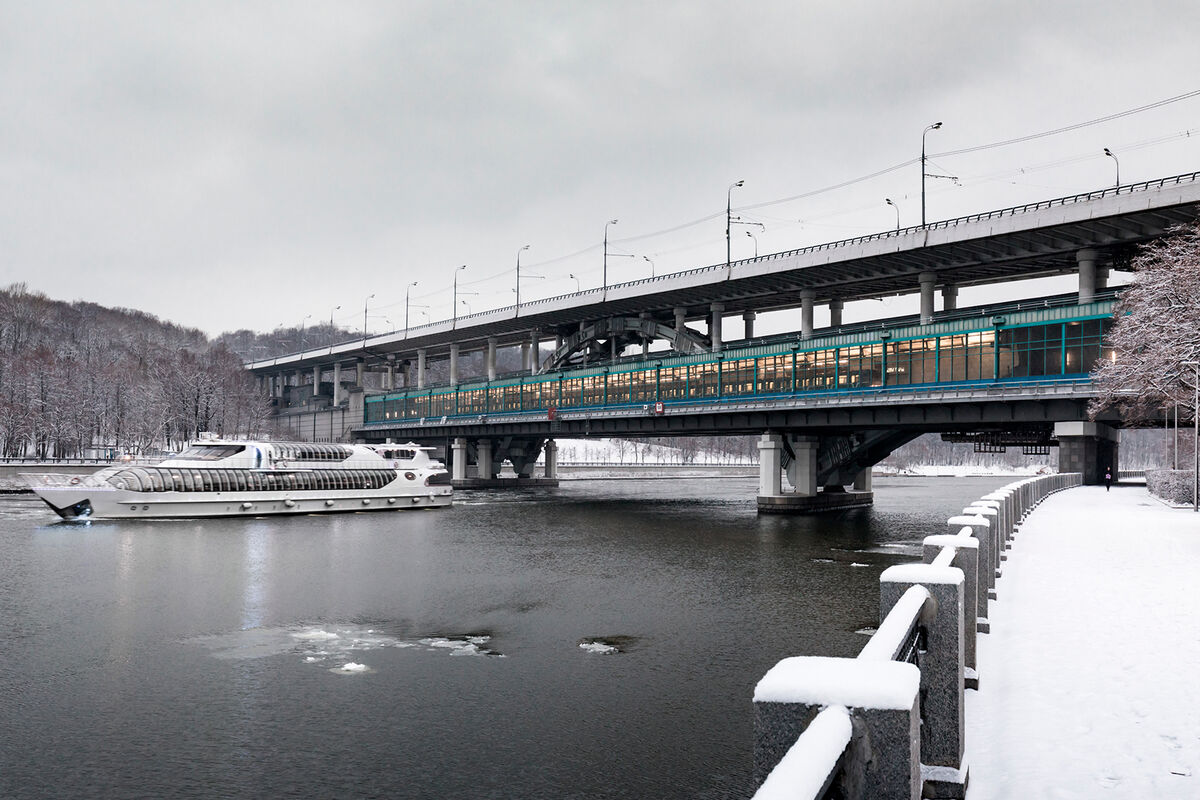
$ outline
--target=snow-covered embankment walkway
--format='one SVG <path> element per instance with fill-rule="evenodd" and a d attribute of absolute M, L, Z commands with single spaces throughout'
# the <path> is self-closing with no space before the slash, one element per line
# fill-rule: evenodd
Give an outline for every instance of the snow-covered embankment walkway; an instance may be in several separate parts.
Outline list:
<path fill-rule="evenodd" d="M 967 800 L 998 798 L 1200 798 L 1200 515 L 1164 506 L 1149 496 L 1143 486 L 1083 487 L 1053 494 L 1029 516 L 1013 543 L 989 611 L 991 634 L 978 637 L 979 690 L 966 692 L 966 739 L 970 776 Z"/>

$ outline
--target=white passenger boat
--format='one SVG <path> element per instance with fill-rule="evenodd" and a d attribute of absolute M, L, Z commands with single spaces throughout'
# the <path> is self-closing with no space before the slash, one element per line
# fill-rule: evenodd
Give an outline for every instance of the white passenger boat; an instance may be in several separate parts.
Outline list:
<path fill-rule="evenodd" d="M 430 457 L 429 449 L 412 444 L 365 445 L 239 441 L 201 438 L 180 453 L 152 466 L 126 464 L 110 466 L 90 475 L 23 474 L 33 491 L 63 519 L 240 516 L 444 507 L 451 504 L 452 487 L 444 466 Z"/>

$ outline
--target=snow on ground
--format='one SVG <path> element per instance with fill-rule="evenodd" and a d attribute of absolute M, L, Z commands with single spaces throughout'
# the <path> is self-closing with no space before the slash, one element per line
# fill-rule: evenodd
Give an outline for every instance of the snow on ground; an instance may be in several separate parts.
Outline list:
<path fill-rule="evenodd" d="M 979 691 L 967 691 L 966 746 L 970 769 L 969 800 L 1004 798 L 1200 798 L 1200 644 L 1196 624 L 1200 614 L 1200 590 L 1195 583 L 1200 560 L 1200 518 L 1189 510 L 1171 509 L 1150 497 L 1143 486 L 1088 487 L 1055 494 L 1034 512 L 1016 538 L 989 613 L 992 633 L 978 638 Z"/>

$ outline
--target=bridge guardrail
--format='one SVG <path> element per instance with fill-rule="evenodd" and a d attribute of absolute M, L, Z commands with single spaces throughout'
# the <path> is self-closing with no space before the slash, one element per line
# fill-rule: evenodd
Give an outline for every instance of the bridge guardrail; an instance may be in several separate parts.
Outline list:
<path fill-rule="evenodd" d="M 881 624 L 855 659 L 804 656 L 785 658 L 763 676 L 754 691 L 754 762 L 755 800 L 804 800 L 828 797 L 921 797 L 926 790 L 936 797 L 964 797 L 968 775 L 964 761 L 964 692 L 977 686 L 975 635 L 987 631 L 986 612 L 1000 561 L 1026 515 L 1050 494 L 1082 483 L 1078 472 L 1032 478 L 1015 482 L 985 496 L 948 521 L 949 533 L 925 537 L 922 563 L 891 566 L 880 575 Z"/>

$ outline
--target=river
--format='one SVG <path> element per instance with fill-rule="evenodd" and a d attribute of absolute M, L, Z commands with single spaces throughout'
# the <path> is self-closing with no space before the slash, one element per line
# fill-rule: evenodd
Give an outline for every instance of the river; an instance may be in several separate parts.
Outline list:
<path fill-rule="evenodd" d="M 789 655 L 854 655 L 878 617 L 878 573 L 891 564 L 918 559 L 922 536 L 945 531 L 944 519 L 1008 480 L 878 478 L 875 507 L 810 517 L 757 516 L 752 478 L 567 481 L 558 489 L 459 492 L 451 510 L 258 519 L 61 523 L 31 495 L 0 498 L 0 692 L 5 716 L 0 739 L 0 798 L 736 798 L 748 796 L 752 757 L 752 690 L 764 671 Z"/>

